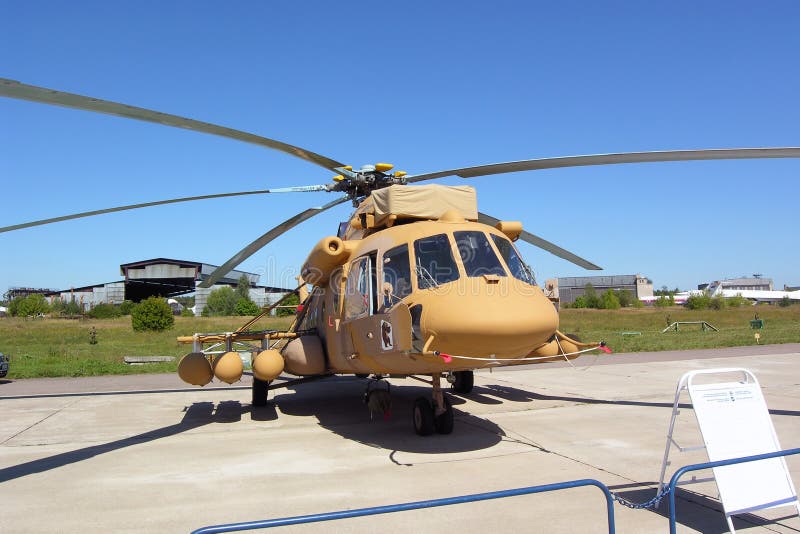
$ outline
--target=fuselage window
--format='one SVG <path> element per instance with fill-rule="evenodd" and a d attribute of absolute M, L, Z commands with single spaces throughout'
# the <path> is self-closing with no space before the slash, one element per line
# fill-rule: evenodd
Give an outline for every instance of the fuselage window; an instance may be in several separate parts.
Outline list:
<path fill-rule="evenodd" d="M 513 277 L 532 285 L 536 285 L 535 277 L 529 268 L 522 260 L 512 243 L 508 240 L 499 236 L 492 234 L 492 237 L 496 246 L 499 251 L 501 256 L 507 265 Z"/>
<path fill-rule="evenodd" d="M 345 293 L 345 319 L 351 319 L 371 314 L 377 308 L 376 297 L 376 271 L 375 267 L 376 253 L 358 259 L 352 263 L 347 279 Z"/>
<path fill-rule="evenodd" d="M 446 234 L 440 234 L 419 239 L 414 242 L 415 264 L 417 284 L 420 289 L 435 287 L 458 279 L 459 273 L 452 254 L 450 242 Z"/>
<path fill-rule="evenodd" d="M 382 295 L 384 308 L 389 308 L 411 293 L 411 276 L 408 246 L 406 244 L 388 250 L 383 256 L 383 263 L 382 267 L 383 273 Z"/>
<path fill-rule="evenodd" d="M 324 313 L 324 301 L 325 293 L 323 289 L 318 287 L 314 289 L 311 298 L 307 300 L 302 321 L 297 330 L 312 330 L 317 328 L 320 324 L 319 319 Z"/>
<path fill-rule="evenodd" d="M 479 277 L 487 274 L 501 276 L 506 276 L 506 273 L 496 254 L 490 244 L 486 236 L 483 232 L 475 231 L 461 231 L 459 232 L 454 232 L 457 247 L 466 272 L 469 277 Z"/>

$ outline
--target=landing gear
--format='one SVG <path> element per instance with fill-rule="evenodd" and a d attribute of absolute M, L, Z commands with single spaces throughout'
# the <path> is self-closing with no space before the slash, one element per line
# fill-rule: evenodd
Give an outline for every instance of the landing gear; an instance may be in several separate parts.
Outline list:
<path fill-rule="evenodd" d="M 437 432 L 441 434 L 449 434 L 453 432 L 454 418 L 454 414 L 451 404 L 444 394 L 441 388 L 441 374 L 433 373 L 431 383 L 433 387 L 432 399 L 430 400 L 424 397 L 417 398 L 414 403 L 413 416 L 414 429 L 417 434 L 423 436 L 427 436 Z"/>
<path fill-rule="evenodd" d="M 435 429 L 435 419 L 434 410 L 430 401 L 424 397 L 420 397 L 415 400 L 413 410 L 413 420 L 415 432 L 421 436 L 427 436 L 432 434 Z"/>
<path fill-rule="evenodd" d="M 474 375 L 473 371 L 456 371 L 448 374 L 447 379 L 451 384 L 451 388 L 455 393 L 462 394 L 467 394 L 471 392 L 474 386 Z"/>
<path fill-rule="evenodd" d="M 268 388 L 271 382 L 272 381 L 264 381 L 257 379 L 254 375 L 252 386 L 252 401 L 251 403 L 253 407 L 262 407 L 267 405 L 268 395 Z"/>
<path fill-rule="evenodd" d="M 441 434 L 452 434 L 454 423 L 454 416 L 452 407 L 449 400 L 445 397 L 443 398 L 444 404 L 444 412 L 436 416 L 435 421 L 435 427 L 437 432 Z"/>

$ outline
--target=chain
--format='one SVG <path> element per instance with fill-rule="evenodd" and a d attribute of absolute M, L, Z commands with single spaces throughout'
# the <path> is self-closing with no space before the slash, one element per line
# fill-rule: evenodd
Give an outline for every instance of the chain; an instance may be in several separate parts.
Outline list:
<path fill-rule="evenodd" d="M 670 492 L 669 485 L 659 493 L 657 493 L 655 497 L 648 501 L 643 503 L 636 503 L 626 499 L 618 494 L 612 492 L 612 495 L 615 501 L 622 505 L 632 509 L 642 509 L 654 507 L 658 507 L 660 501 Z"/>

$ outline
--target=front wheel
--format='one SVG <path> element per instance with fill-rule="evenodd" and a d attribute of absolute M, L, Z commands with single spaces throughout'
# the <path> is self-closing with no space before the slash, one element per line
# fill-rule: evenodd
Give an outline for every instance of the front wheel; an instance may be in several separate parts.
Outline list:
<path fill-rule="evenodd" d="M 452 390 L 456 393 L 463 394 L 467 394 L 471 392 L 474 386 L 474 375 L 473 371 L 455 371 L 453 374 Z"/>
<path fill-rule="evenodd" d="M 454 414 L 452 406 L 446 396 L 443 398 L 445 411 L 441 414 L 435 417 L 435 429 L 440 434 L 451 434 L 454 426 Z"/>
<path fill-rule="evenodd" d="M 271 382 L 271 381 L 258 380 L 254 375 L 252 386 L 252 406 L 257 407 L 262 407 L 267 405 L 268 395 L 268 388 Z"/>
<path fill-rule="evenodd" d="M 427 398 L 420 397 L 415 400 L 413 410 L 413 421 L 415 432 L 421 436 L 427 436 L 432 434 L 435 430 L 435 416 L 433 407 L 431 403 Z"/>

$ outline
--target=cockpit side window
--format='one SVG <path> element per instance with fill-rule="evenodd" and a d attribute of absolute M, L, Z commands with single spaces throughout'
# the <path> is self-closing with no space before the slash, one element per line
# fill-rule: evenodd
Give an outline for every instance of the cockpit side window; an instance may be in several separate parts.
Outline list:
<path fill-rule="evenodd" d="M 383 273 L 383 282 L 381 290 L 383 298 L 383 308 L 389 308 L 402 299 L 410 294 L 412 289 L 411 284 L 411 276 L 408 245 L 404 244 L 393 248 L 384 253 L 382 269 Z"/>
<path fill-rule="evenodd" d="M 537 286 L 535 278 L 528 266 L 524 263 L 513 245 L 508 239 L 492 234 L 492 238 L 501 256 L 507 265 L 512 276 L 526 283 Z"/>
<path fill-rule="evenodd" d="M 446 234 L 439 234 L 419 239 L 414 242 L 415 265 L 417 284 L 420 289 L 426 289 L 457 280 L 459 276 L 459 272 L 452 254 L 450 242 Z"/>
<path fill-rule="evenodd" d="M 377 308 L 376 273 L 375 265 L 376 261 L 376 253 L 361 257 L 352 263 L 348 274 L 345 289 L 345 319 L 352 319 L 374 313 Z"/>
<path fill-rule="evenodd" d="M 478 277 L 489 274 L 499 276 L 506 276 L 506 273 L 489 241 L 484 233 L 479 231 L 461 231 L 459 232 L 454 232 L 457 247 L 466 272 L 469 277 Z"/>

